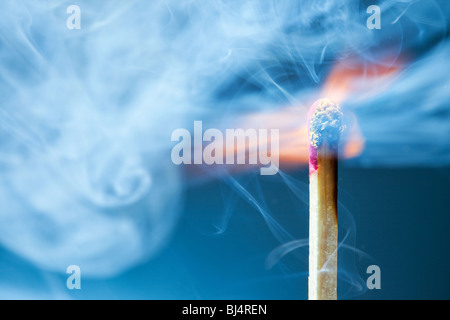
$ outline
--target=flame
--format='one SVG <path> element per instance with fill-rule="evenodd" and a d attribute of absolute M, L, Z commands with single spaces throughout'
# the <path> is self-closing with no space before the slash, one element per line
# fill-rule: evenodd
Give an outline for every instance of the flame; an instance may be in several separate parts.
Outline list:
<path fill-rule="evenodd" d="M 326 97 L 333 100 L 342 106 L 350 97 L 354 100 L 361 101 L 361 105 L 367 99 L 387 88 L 401 68 L 399 63 L 394 64 L 385 62 L 374 64 L 362 64 L 347 60 L 343 60 L 335 64 L 322 88 L 312 101 L 306 101 L 308 106 L 312 105 L 315 100 Z M 245 129 L 279 129 L 279 152 L 278 156 L 281 169 L 289 169 L 307 164 L 309 160 L 309 155 L 307 121 L 309 107 L 297 106 L 290 106 L 274 111 L 248 114 L 240 118 L 234 127 Z M 348 121 L 347 127 L 341 138 L 341 151 L 339 156 L 346 159 L 356 157 L 364 150 L 365 140 L 355 115 L 349 110 L 343 109 L 344 116 Z M 234 148 L 235 156 L 245 154 L 248 160 L 250 150 L 256 150 L 246 145 L 244 149 L 229 145 L 224 148 L 223 154 L 225 155 L 228 148 Z M 255 165 L 235 165 L 227 168 L 227 171 L 236 172 Z"/>
<path fill-rule="evenodd" d="M 388 59 L 380 63 L 364 64 L 348 60 L 343 60 L 335 64 L 316 99 L 326 97 L 333 100 L 339 104 L 343 104 L 350 96 L 361 102 L 386 89 L 395 78 L 401 68 L 399 60 L 391 64 Z M 245 117 L 243 121 L 247 127 L 280 128 L 280 145 L 279 154 L 281 167 L 287 168 L 307 164 L 308 160 L 308 142 L 307 119 L 308 109 L 304 107 L 295 107 L 291 106 L 273 112 L 254 114 Z M 351 125 L 347 127 L 342 144 L 341 158 L 352 158 L 361 154 L 364 148 L 365 142 L 363 135 L 355 115 L 348 110 L 344 110 L 345 115 Z M 315 101 L 308 101 L 309 106 Z"/>
<path fill-rule="evenodd" d="M 396 63 L 391 63 L 389 59 L 385 59 L 382 63 L 362 64 L 349 60 L 342 60 L 335 64 L 326 81 L 322 91 L 322 97 L 326 97 L 333 100 L 339 104 L 345 101 L 349 95 L 356 96 L 363 98 L 369 98 L 387 88 L 400 69 L 401 62 L 397 59 Z"/>

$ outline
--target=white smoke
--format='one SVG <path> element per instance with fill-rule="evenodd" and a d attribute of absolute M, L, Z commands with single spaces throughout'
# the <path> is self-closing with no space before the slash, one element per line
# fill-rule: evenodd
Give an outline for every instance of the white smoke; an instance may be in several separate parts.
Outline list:
<path fill-rule="evenodd" d="M 355 109 L 361 116 L 360 124 L 368 142 L 368 150 L 357 163 L 382 164 L 389 159 L 389 148 L 370 149 L 371 142 L 396 146 L 415 141 L 419 144 L 432 143 L 429 152 L 449 164 L 448 139 L 438 138 L 449 133 L 448 101 L 450 97 L 447 63 L 450 51 L 446 37 L 449 6 L 439 2 L 423 1 L 384 1 L 380 5 L 385 14 L 381 30 L 367 30 L 365 6 L 358 1 L 227 1 L 215 0 L 101 1 L 75 1 L 81 10 L 81 30 L 68 30 L 66 9 L 73 1 L 21 1 L 5 0 L 0 3 L 0 241 L 2 246 L 48 270 L 63 272 L 69 264 L 78 264 L 86 275 L 107 276 L 120 272 L 148 258 L 169 241 L 182 201 L 182 182 L 177 168 L 170 161 L 170 134 L 174 128 L 185 127 L 194 119 L 219 118 L 231 111 L 273 109 L 287 104 L 301 103 L 303 93 L 319 90 L 335 59 L 356 55 L 370 61 L 384 55 L 384 48 L 398 56 L 402 50 L 423 50 L 420 45 L 428 40 L 443 44 L 411 65 L 386 94 L 366 103 L 366 109 Z M 417 121 L 428 116 L 425 135 L 417 142 L 410 126 L 394 138 L 392 130 L 383 131 L 382 122 L 401 131 L 399 124 L 411 120 Z M 400 97 L 404 108 L 415 103 L 415 107 L 391 117 Z M 428 162 L 414 155 L 408 158 L 394 157 L 397 162 Z M 418 93 L 421 104 L 414 98 Z"/>

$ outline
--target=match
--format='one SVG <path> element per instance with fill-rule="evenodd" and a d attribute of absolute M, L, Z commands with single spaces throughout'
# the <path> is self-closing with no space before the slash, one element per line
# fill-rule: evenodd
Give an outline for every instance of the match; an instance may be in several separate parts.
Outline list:
<path fill-rule="evenodd" d="M 308 119 L 309 141 L 309 168 L 310 190 L 310 215 L 309 238 L 309 263 L 308 300 L 337 300 L 337 241 L 338 237 L 337 192 L 337 166 L 338 144 L 341 132 L 344 128 L 343 121 L 343 115 L 336 103 L 328 99 L 320 99 L 311 107 Z"/>

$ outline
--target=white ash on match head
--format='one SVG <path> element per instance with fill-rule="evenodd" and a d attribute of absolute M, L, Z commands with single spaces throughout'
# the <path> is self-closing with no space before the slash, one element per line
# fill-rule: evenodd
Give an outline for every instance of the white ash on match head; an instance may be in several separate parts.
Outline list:
<path fill-rule="evenodd" d="M 318 148 L 325 139 L 330 143 L 337 143 L 339 139 L 341 132 L 345 129 L 345 125 L 343 123 L 343 115 L 338 104 L 326 98 L 318 101 L 312 106 L 312 113 L 309 118 L 309 137 L 311 146 Z"/>

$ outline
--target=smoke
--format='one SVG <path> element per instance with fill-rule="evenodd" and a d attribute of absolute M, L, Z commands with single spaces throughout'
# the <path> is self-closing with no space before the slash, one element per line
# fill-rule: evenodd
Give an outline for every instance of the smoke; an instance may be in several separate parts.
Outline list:
<path fill-rule="evenodd" d="M 67 266 L 76 262 L 86 275 L 104 276 L 117 273 L 155 253 L 166 243 L 176 221 L 181 200 L 179 175 L 171 163 L 162 160 L 166 155 L 168 146 L 164 143 L 166 135 L 170 137 L 169 126 L 160 124 L 170 123 L 176 126 L 186 107 L 185 91 L 173 89 L 183 86 L 176 83 L 183 80 L 171 76 L 170 61 L 155 58 L 168 51 L 170 44 L 149 35 L 155 21 L 147 21 L 145 14 L 138 8 L 108 4 L 91 5 L 82 2 L 82 30 L 72 31 L 66 28 L 65 6 L 59 2 L 19 3 L 7 1 L 2 3 L 1 48 L 0 155 L 1 243 L 7 248 L 46 269 L 63 272 Z M 164 7 L 169 18 L 168 8 Z"/>
<path fill-rule="evenodd" d="M 356 163 L 366 166 L 423 166 L 432 167 L 450 165 L 450 143 L 448 138 L 450 134 L 450 80 L 444 61 L 450 60 L 450 43 L 448 42 L 434 49 L 419 60 L 412 63 L 398 76 L 402 78 L 394 81 L 383 94 L 363 103 L 357 102 L 349 102 L 348 106 L 353 109 L 360 123 L 367 146 L 362 156 L 352 160 Z"/>
<path fill-rule="evenodd" d="M 76 2 L 81 9 L 81 30 L 67 30 L 66 25 L 68 1 L 22 1 L 4 0 L 0 6 L 0 243 L 6 248 L 47 270 L 64 272 L 66 267 L 76 261 L 86 275 L 109 276 L 122 271 L 152 256 L 168 242 L 180 212 L 183 183 L 179 169 L 170 162 L 171 132 L 180 127 L 189 128 L 194 119 L 218 119 L 239 113 L 272 110 L 294 104 L 306 110 L 305 99 L 318 94 L 334 63 L 354 58 L 366 65 L 378 61 L 393 65 L 402 57 L 406 63 L 390 87 L 375 96 L 361 98 L 360 93 L 351 94 L 342 106 L 355 113 L 366 141 L 366 149 L 360 157 L 348 161 L 348 165 L 448 165 L 450 161 L 448 137 L 450 133 L 450 86 L 447 63 L 450 57 L 450 46 L 447 29 L 450 6 L 446 1 L 379 1 L 382 14 L 382 29 L 370 30 L 366 25 L 368 3 L 361 1 L 250 1 L 190 0 Z M 264 218 L 281 243 L 288 243 L 286 251 L 298 244 L 266 210 L 261 200 L 251 196 L 238 180 L 227 176 L 226 181 L 235 191 L 248 199 Z"/>

